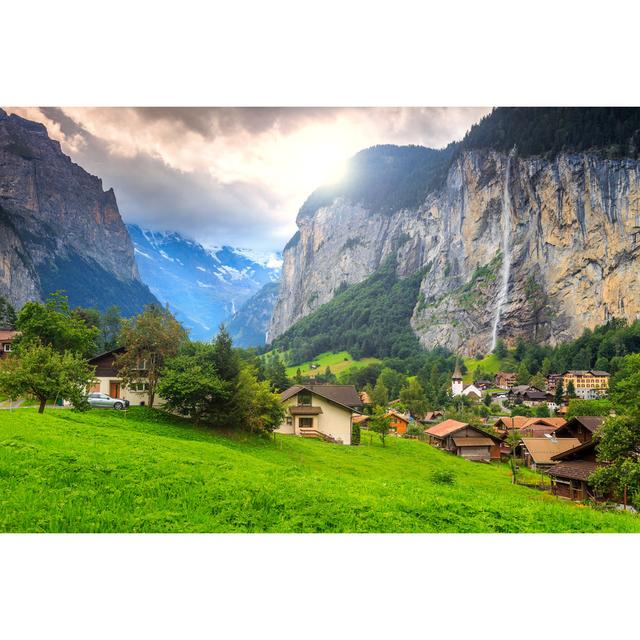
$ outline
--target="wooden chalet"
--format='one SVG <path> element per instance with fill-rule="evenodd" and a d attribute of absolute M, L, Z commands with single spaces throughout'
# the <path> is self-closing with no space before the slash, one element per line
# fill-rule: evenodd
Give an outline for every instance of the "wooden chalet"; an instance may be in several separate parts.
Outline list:
<path fill-rule="evenodd" d="M 551 480 L 551 491 L 553 495 L 567 498 L 576 501 L 604 498 L 609 496 L 597 494 L 589 485 L 589 478 L 594 471 L 603 464 L 596 461 L 596 440 L 592 439 L 566 451 L 552 456 L 552 460 L 555 464 L 547 472 Z"/>
<path fill-rule="evenodd" d="M 592 440 L 594 435 L 602 424 L 605 417 L 597 416 L 576 416 L 571 419 L 554 431 L 554 435 L 558 438 L 562 438 L 571 437 L 576 438 L 582 443 L 588 442 Z"/>
<path fill-rule="evenodd" d="M 12 348 L 12 344 L 19 332 L 13 330 L 7 329 L 0 329 L 0 358 L 1 358 L 11 353 Z"/>
<path fill-rule="evenodd" d="M 390 418 L 390 427 L 396 434 L 402 435 L 406 433 L 410 420 L 409 416 L 393 409 L 386 411 L 385 415 Z"/>
<path fill-rule="evenodd" d="M 495 386 L 504 389 L 509 389 L 515 385 L 517 380 L 517 373 L 502 372 L 498 372 L 495 376 L 494 380 Z"/>
<path fill-rule="evenodd" d="M 449 419 L 429 428 L 425 432 L 431 445 L 450 452 L 467 459 L 477 461 L 500 460 L 500 438 L 471 425 L 454 420 Z"/>

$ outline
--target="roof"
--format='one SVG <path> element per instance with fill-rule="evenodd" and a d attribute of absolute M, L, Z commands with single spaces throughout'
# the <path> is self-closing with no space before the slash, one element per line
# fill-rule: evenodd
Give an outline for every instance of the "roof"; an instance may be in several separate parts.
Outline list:
<path fill-rule="evenodd" d="M 610 373 L 605 371 L 599 370 L 568 370 L 563 372 L 562 376 L 569 375 L 574 375 L 578 376 L 591 375 L 601 377 L 606 377 L 610 376 Z"/>
<path fill-rule="evenodd" d="M 11 341 L 17 336 L 18 332 L 13 330 L 8 330 L 0 329 L 0 341 Z"/>
<path fill-rule="evenodd" d="M 522 438 L 523 445 L 529 452 L 532 458 L 536 464 L 553 464 L 552 456 L 556 455 L 580 445 L 580 441 L 576 438 L 557 438 L 555 441 L 550 438 L 543 437 L 541 438 Z"/>
<path fill-rule="evenodd" d="M 353 423 L 357 424 L 368 421 L 369 420 L 371 416 L 367 415 L 354 415 L 352 419 Z"/>
<path fill-rule="evenodd" d="M 424 419 L 427 420 L 431 420 L 436 417 L 444 415 L 442 411 L 437 410 L 435 411 L 430 411 L 425 414 Z"/>
<path fill-rule="evenodd" d="M 456 363 L 452 379 L 462 379 L 462 375 L 460 370 L 460 366 L 458 360 L 456 360 Z"/>
<path fill-rule="evenodd" d="M 307 384 L 303 385 L 294 385 L 280 394 L 281 400 L 284 401 L 296 395 L 302 390 L 306 390 L 319 396 L 350 409 L 362 406 L 362 402 L 356 390 L 355 386 L 350 385 L 312 384 Z"/>
<path fill-rule="evenodd" d="M 598 468 L 598 464 L 592 461 L 578 460 L 572 461 L 560 462 L 548 470 L 548 475 L 556 477 L 579 480 L 586 481 L 593 472 Z"/>
<path fill-rule="evenodd" d="M 124 347 L 116 347 L 116 348 L 103 352 L 95 356 L 89 360 L 89 364 L 93 364 L 94 362 L 103 358 L 106 356 L 120 353 L 124 351 Z"/>
<path fill-rule="evenodd" d="M 291 406 L 289 409 L 291 415 L 317 415 L 322 413 L 322 408 L 317 406 Z"/>
<path fill-rule="evenodd" d="M 494 427 L 498 425 L 501 421 L 507 429 L 520 429 L 524 427 L 531 418 L 526 416 L 502 416 L 494 423 Z"/>
<path fill-rule="evenodd" d="M 409 416 L 398 411 L 393 409 L 391 409 L 387 411 L 385 415 L 390 416 L 394 416 L 405 422 L 410 422 L 410 418 Z"/>
<path fill-rule="evenodd" d="M 496 375 L 496 377 L 517 378 L 517 374 L 513 372 L 498 372 L 494 375 Z"/>
<path fill-rule="evenodd" d="M 575 425 L 576 423 L 581 425 L 593 434 L 602 424 L 605 418 L 601 416 L 575 416 L 567 422 L 556 429 L 556 432 Z"/>
<path fill-rule="evenodd" d="M 453 438 L 454 443 L 457 447 L 486 446 L 493 446 L 494 442 L 488 437 L 461 437 L 455 438 Z"/>
<path fill-rule="evenodd" d="M 428 434 L 434 436 L 443 438 L 461 429 L 469 426 L 469 423 L 463 423 L 452 419 L 448 419 L 431 427 L 425 431 Z"/>
<path fill-rule="evenodd" d="M 557 454 L 551 458 L 555 461 L 574 459 L 579 459 L 583 456 L 594 451 L 596 444 L 596 440 L 590 440 L 578 445 L 573 448 Z"/>

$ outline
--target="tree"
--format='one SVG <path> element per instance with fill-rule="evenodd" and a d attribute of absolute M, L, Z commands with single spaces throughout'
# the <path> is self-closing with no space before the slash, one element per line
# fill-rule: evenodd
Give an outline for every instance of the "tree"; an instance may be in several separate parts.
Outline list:
<path fill-rule="evenodd" d="M 376 383 L 371 395 L 371 398 L 374 404 L 385 408 L 389 401 L 388 391 L 382 379 L 378 377 L 378 381 Z"/>
<path fill-rule="evenodd" d="M 503 339 L 499 339 L 496 341 L 496 345 L 493 352 L 498 359 L 503 359 L 507 357 L 508 353 L 505 343 Z"/>
<path fill-rule="evenodd" d="M 406 384 L 407 380 L 407 376 L 390 367 L 384 367 L 381 371 L 378 379 L 381 380 L 387 390 L 388 396 L 391 400 L 399 397 L 400 391 Z"/>
<path fill-rule="evenodd" d="M 279 354 L 276 354 L 269 359 L 265 368 L 265 374 L 266 378 L 270 383 L 273 389 L 278 392 L 282 392 L 283 391 L 291 386 L 290 381 L 287 375 L 285 366 Z"/>
<path fill-rule="evenodd" d="M 522 361 L 526 353 L 526 343 L 520 337 L 517 342 L 514 354 L 515 358 L 518 362 Z"/>
<path fill-rule="evenodd" d="M 512 474 L 512 483 L 517 485 L 517 474 L 518 468 L 516 458 L 516 447 L 520 444 L 521 438 L 521 433 L 517 430 L 510 430 L 505 441 L 510 448 L 510 466 Z"/>
<path fill-rule="evenodd" d="M 597 488 L 604 491 L 611 491 L 619 498 L 625 499 L 627 494 L 636 508 L 640 508 L 640 426 L 633 416 L 611 416 L 605 420 L 599 431 L 599 441 L 596 447 L 598 459 L 608 463 L 595 471 L 590 478 L 590 482 Z"/>
<path fill-rule="evenodd" d="M 542 391 L 546 391 L 546 379 L 542 374 L 538 373 L 530 377 L 528 382 L 529 386 L 534 387 Z"/>
<path fill-rule="evenodd" d="M 116 357 L 114 364 L 125 384 L 129 385 L 142 381 L 148 383 L 147 397 L 149 406 L 153 407 L 158 383 L 167 360 L 177 355 L 181 347 L 188 340 L 187 333 L 167 308 L 164 309 L 154 305 L 147 305 L 141 314 L 126 322 L 123 327 L 121 336 L 124 352 Z M 214 363 L 219 374 L 220 370 L 214 358 Z"/>
<path fill-rule="evenodd" d="M 102 315 L 100 321 L 100 335 L 101 349 L 104 351 L 109 351 L 119 346 L 119 339 L 123 323 L 119 308 L 114 305 L 107 308 Z"/>
<path fill-rule="evenodd" d="M 69 351 L 87 356 L 92 355 L 95 351 L 98 329 L 94 326 L 88 326 L 83 317 L 69 309 L 67 297 L 57 292 L 50 295 L 46 303 L 34 302 L 29 302 L 24 305 L 18 315 L 16 328 L 21 333 L 14 343 L 18 351 L 22 345 L 42 344 L 50 346 L 59 353 Z"/>
<path fill-rule="evenodd" d="M 302 370 L 298 367 L 295 375 L 294 380 L 296 384 L 301 384 L 303 381 L 303 377 L 301 371 Z"/>
<path fill-rule="evenodd" d="M 400 391 L 400 399 L 402 403 L 409 411 L 414 416 L 423 416 L 426 412 L 428 408 L 427 402 L 426 402 L 424 390 L 417 378 L 412 378 L 407 386 Z"/>
<path fill-rule="evenodd" d="M 570 398 L 575 398 L 576 396 L 575 386 L 573 380 L 569 380 L 569 382 L 567 386 L 566 395 Z"/>
<path fill-rule="evenodd" d="M 564 398 L 564 394 L 563 381 L 561 377 L 557 381 L 555 389 L 554 400 L 555 404 L 559 406 L 562 404 Z"/>
<path fill-rule="evenodd" d="M 517 372 L 517 380 L 518 384 L 528 384 L 531 375 L 525 363 L 526 362 L 520 362 Z"/>
<path fill-rule="evenodd" d="M 14 308 L 5 297 L 0 295 L 0 329 L 4 329 L 15 330 L 16 328 L 17 318 L 16 313 Z"/>
<path fill-rule="evenodd" d="M 238 409 L 239 426 L 251 432 L 270 433 L 283 423 L 285 411 L 279 395 L 272 392 L 268 381 L 259 382 L 250 367 L 244 367 L 240 370 L 234 403 Z"/>
<path fill-rule="evenodd" d="M 550 417 L 550 412 L 548 407 L 547 404 L 541 404 L 535 407 L 535 417 L 539 417 L 542 418 L 546 417 Z"/>
<path fill-rule="evenodd" d="M 608 416 L 612 410 L 612 403 L 609 399 L 591 400 L 571 399 L 568 404 L 566 418 L 568 420 L 576 416 Z"/>
<path fill-rule="evenodd" d="M 389 416 L 386 415 L 383 409 L 379 408 L 378 407 L 369 421 L 369 428 L 379 435 L 383 447 L 385 447 L 385 439 L 390 430 L 390 424 L 391 420 Z"/>
<path fill-rule="evenodd" d="M 158 383 L 157 391 L 166 401 L 167 409 L 192 418 L 197 423 L 209 421 L 218 408 L 231 400 L 230 392 L 219 375 L 215 367 L 213 355 L 213 344 L 189 343 L 182 348 L 180 354 L 167 360 Z"/>
<path fill-rule="evenodd" d="M 636 353 L 624 357 L 618 370 L 611 381 L 611 387 L 610 396 L 616 409 L 640 419 L 640 353 Z"/>
<path fill-rule="evenodd" d="M 14 399 L 25 394 L 31 394 L 39 400 L 38 412 L 43 413 L 48 399 L 62 398 L 71 401 L 74 407 L 79 410 L 86 408 L 86 389 L 94 378 L 95 369 L 89 366 L 82 355 L 68 351 L 60 353 L 52 346 L 31 341 L 27 344 L 23 343 L 18 353 L 0 361 L 0 390 Z"/>
<path fill-rule="evenodd" d="M 486 407 L 490 407 L 492 403 L 492 398 L 490 394 L 488 393 L 486 393 L 483 398 L 483 402 Z"/>

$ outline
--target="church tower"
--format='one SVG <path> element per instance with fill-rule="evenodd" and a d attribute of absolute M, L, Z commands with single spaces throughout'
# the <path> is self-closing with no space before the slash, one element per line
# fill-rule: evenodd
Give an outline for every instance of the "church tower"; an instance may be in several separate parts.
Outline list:
<path fill-rule="evenodd" d="M 458 361 L 456 361 L 456 366 L 452 378 L 452 396 L 457 396 L 462 395 L 463 389 L 464 387 L 459 365 Z"/>

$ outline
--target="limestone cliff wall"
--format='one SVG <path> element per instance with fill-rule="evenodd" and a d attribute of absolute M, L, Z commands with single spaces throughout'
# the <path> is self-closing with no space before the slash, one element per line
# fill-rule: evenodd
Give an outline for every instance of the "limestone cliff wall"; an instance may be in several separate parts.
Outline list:
<path fill-rule="evenodd" d="M 498 336 L 512 343 L 519 337 L 553 343 L 576 336 L 583 328 L 597 325 L 612 317 L 640 318 L 640 166 L 636 160 L 608 160 L 591 154 L 561 155 L 553 160 L 522 158 L 489 151 L 462 153 L 451 166 L 442 189 L 428 195 L 420 208 L 384 215 L 339 198 L 313 215 L 298 218 L 299 233 L 285 251 L 282 284 L 269 329 L 270 340 L 332 297 L 339 287 L 361 281 L 374 271 L 388 254 L 397 250 L 399 275 L 406 275 L 423 266 L 429 265 L 411 323 L 424 346 L 442 345 L 463 353 L 487 352 L 492 347 L 494 326 Z"/>

